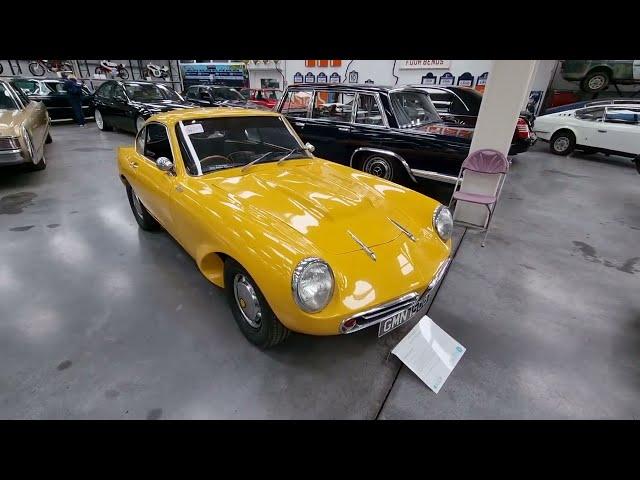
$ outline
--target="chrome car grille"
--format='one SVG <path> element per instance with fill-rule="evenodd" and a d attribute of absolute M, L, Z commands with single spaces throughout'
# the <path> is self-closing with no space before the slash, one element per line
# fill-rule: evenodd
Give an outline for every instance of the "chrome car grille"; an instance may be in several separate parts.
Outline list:
<path fill-rule="evenodd" d="M 374 324 L 379 323 L 388 318 L 405 309 L 410 307 L 415 304 L 419 297 L 417 293 L 410 293 L 397 299 L 364 312 L 355 317 L 351 317 L 351 321 L 355 320 L 355 325 L 351 326 L 348 330 L 343 329 L 343 333 L 351 333 L 367 327 Z"/>

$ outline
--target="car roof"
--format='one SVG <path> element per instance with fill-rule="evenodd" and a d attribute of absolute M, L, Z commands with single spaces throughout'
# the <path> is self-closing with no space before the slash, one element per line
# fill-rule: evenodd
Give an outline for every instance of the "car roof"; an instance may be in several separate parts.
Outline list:
<path fill-rule="evenodd" d="M 281 116 L 280 114 L 270 110 L 262 110 L 239 108 L 230 108 L 202 107 L 204 108 L 184 109 L 178 109 L 153 115 L 150 118 L 151 121 L 157 121 L 165 123 L 175 123 L 180 121 L 213 118 L 244 117 L 251 116 L 262 117 L 266 116 L 277 117 Z"/>

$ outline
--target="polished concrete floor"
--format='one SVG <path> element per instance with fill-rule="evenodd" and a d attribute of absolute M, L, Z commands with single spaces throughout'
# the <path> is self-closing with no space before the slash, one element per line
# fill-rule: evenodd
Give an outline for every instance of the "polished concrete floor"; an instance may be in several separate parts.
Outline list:
<path fill-rule="evenodd" d="M 445 418 L 640 418 L 640 178 L 629 161 L 614 157 L 574 155 L 565 159 L 548 154 L 544 145 L 516 158 L 486 248 L 481 248 L 477 232 L 457 230 L 459 247 L 452 267 L 429 310 L 429 315 L 468 350 L 437 396 L 388 353 L 409 329 L 410 325 L 379 339 L 373 329 L 347 336 L 316 338 L 296 334 L 280 347 L 263 353 L 246 342 L 233 322 L 221 290 L 206 281 L 183 250 L 165 232 L 149 233 L 138 230 L 116 173 L 114 147 L 134 141 L 129 134 L 99 132 L 92 123 L 85 130 L 69 124 L 53 127 L 54 143 L 47 146 L 48 167 L 44 172 L 24 173 L 16 169 L 0 170 L 0 418 L 92 418 L 143 419 L 212 418 L 436 419 Z M 423 184 L 422 190 L 446 201 L 447 189 Z"/>

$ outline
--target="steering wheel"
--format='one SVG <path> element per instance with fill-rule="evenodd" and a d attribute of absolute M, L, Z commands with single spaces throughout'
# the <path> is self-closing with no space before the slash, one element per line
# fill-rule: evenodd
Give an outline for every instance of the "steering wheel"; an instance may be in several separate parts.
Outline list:
<path fill-rule="evenodd" d="M 230 159 L 222 155 L 212 155 L 204 158 L 200 160 L 200 161 L 201 166 L 207 166 L 207 164 L 214 163 L 225 163 L 225 164 L 230 162 Z"/>
<path fill-rule="evenodd" d="M 228 155 L 229 160 L 236 161 L 234 158 L 236 155 L 250 156 L 254 156 L 255 154 L 255 152 L 251 151 L 236 151 Z"/>

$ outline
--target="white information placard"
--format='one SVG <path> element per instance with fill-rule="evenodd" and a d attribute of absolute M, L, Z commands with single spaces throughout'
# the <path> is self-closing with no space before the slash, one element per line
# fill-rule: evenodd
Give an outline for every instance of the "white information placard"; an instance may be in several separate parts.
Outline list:
<path fill-rule="evenodd" d="M 409 368 L 431 389 L 437 394 L 448 377 L 459 361 L 466 349 L 434 323 L 426 314 L 391 352 L 395 355 Z"/>

